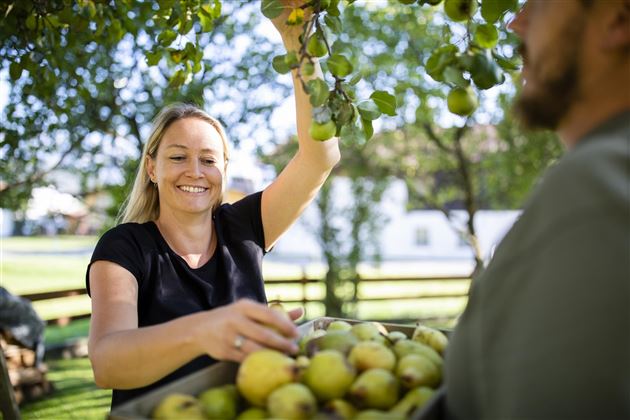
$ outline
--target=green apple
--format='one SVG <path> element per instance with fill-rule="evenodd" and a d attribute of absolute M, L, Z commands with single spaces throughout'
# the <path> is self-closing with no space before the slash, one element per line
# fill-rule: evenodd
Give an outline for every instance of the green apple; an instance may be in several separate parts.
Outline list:
<path fill-rule="evenodd" d="M 321 40 L 315 35 L 312 35 L 309 40 L 306 49 L 308 54 L 314 57 L 322 57 L 326 55 L 328 51 L 327 50 L 325 43 Z"/>
<path fill-rule="evenodd" d="M 473 113 L 478 106 L 478 101 L 475 92 L 470 88 L 454 87 L 449 93 L 447 97 L 447 105 L 450 112 L 462 116 L 467 116 Z"/>
<path fill-rule="evenodd" d="M 477 8 L 477 0 L 444 0 L 444 11 L 447 16 L 452 20 L 456 22 L 464 21 L 470 19 L 474 14 Z"/>

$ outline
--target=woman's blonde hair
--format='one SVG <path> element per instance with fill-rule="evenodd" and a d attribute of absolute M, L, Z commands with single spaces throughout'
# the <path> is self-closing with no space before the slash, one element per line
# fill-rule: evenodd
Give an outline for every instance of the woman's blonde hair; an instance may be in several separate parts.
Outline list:
<path fill-rule="evenodd" d="M 196 118 L 208 122 L 218 133 L 222 140 L 224 151 L 224 163 L 226 169 L 229 157 L 227 137 L 223 128 L 219 121 L 213 118 L 195 105 L 182 103 L 175 103 L 161 110 L 154 120 L 152 130 L 143 150 L 139 166 L 131 193 L 123 205 L 118 217 L 118 223 L 132 222 L 141 223 L 157 219 L 159 215 L 159 200 L 158 191 L 151 181 L 147 172 L 146 163 L 147 157 L 156 158 L 158 148 L 167 129 L 175 121 L 186 118 Z M 221 204 L 223 191 L 213 209 L 214 210 Z"/>

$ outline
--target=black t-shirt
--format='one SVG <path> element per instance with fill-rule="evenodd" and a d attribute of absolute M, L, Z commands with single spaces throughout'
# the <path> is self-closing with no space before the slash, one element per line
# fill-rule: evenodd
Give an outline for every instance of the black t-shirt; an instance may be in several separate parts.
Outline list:
<path fill-rule="evenodd" d="M 99 260 L 114 262 L 129 271 L 138 281 L 138 320 L 139 328 L 163 323 L 182 316 L 222 306 L 241 298 L 247 298 L 266 303 L 262 274 L 262 258 L 264 254 L 264 234 L 262 225 L 260 204 L 262 193 L 257 192 L 233 204 L 224 204 L 216 212 L 213 218 L 217 235 L 217 248 L 211 259 L 201 267 L 193 269 L 177 254 L 170 248 L 153 222 L 121 224 L 106 232 L 96 245 L 90 264 Z M 212 364 L 214 360 L 208 356 L 202 356 L 190 362 L 153 384 L 137 389 L 113 391 L 112 407 L 136 397 L 160 386 Z M 86 276 L 86 288 L 90 294 L 89 265 Z"/>

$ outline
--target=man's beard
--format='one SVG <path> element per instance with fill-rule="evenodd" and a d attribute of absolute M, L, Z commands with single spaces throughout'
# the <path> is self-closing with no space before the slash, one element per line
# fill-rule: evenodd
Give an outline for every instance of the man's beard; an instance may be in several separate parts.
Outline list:
<path fill-rule="evenodd" d="M 528 92 L 523 91 L 516 101 L 514 108 L 516 115 L 524 125 L 529 128 L 556 129 L 561 121 L 569 111 L 579 94 L 578 82 L 579 78 L 578 51 L 577 45 L 573 43 L 573 47 L 564 50 L 564 59 L 557 61 L 564 67 L 556 74 L 546 78 L 535 79 L 536 86 Z M 537 66 L 530 69 L 532 78 L 537 75 L 541 77 Z M 521 46 L 522 57 L 526 58 L 527 49 Z"/>

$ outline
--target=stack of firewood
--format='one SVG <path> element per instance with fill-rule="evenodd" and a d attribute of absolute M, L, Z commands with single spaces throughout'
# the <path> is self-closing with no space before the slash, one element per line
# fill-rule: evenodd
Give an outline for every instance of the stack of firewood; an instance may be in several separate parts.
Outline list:
<path fill-rule="evenodd" d="M 2 337 L 0 337 L 0 345 L 5 356 L 7 369 L 10 381 L 13 386 L 16 401 L 18 404 L 40 398 L 52 391 L 52 384 L 46 379 L 47 369 L 45 363 L 36 364 L 36 351 L 20 346 L 15 343 L 9 343 Z"/>

